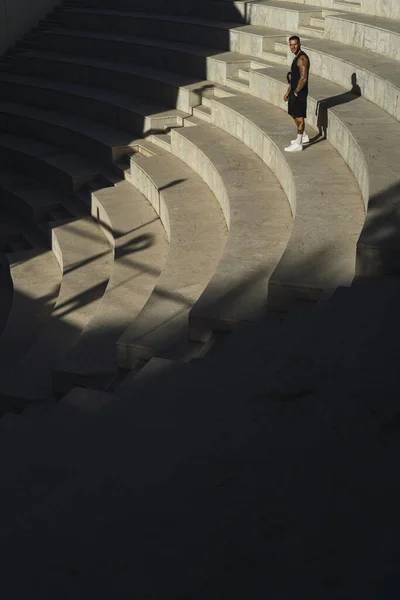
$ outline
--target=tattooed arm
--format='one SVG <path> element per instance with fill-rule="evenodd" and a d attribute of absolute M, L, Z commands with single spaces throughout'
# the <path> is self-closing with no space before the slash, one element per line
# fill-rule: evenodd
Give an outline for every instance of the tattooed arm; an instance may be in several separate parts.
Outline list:
<path fill-rule="evenodd" d="M 303 55 L 299 57 L 297 64 L 299 68 L 300 72 L 300 78 L 297 86 L 294 92 L 296 96 L 303 89 L 306 84 L 308 80 L 309 62 L 306 56 Z"/>

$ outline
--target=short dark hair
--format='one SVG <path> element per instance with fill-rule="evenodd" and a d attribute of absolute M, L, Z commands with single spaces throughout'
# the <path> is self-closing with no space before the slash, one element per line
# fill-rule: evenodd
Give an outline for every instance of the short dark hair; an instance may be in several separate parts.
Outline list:
<path fill-rule="evenodd" d="M 289 42 L 295 40 L 300 43 L 300 38 L 296 35 L 294 35 L 289 38 Z"/>

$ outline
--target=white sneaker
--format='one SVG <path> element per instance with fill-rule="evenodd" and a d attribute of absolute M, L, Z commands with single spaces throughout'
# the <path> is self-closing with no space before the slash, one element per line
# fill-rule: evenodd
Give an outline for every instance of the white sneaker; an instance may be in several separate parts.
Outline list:
<path fill-rule="evenodd" d="M 294 143 L 293 143 L 289 146 L 284 148 L 285 151 L 288 152 L 295 152 L 302 151 L 303 149 L 303 145 L 296 142 Z"/>
<path fill-rule="evenodd" d="M 309 143 L 309 136 L 306 134 L 304 134 L 302 140 L 302 144 Z M 291 140 L 291 144 L 297 143 L 297 139 L 293 139 L 295 140 Z"/>

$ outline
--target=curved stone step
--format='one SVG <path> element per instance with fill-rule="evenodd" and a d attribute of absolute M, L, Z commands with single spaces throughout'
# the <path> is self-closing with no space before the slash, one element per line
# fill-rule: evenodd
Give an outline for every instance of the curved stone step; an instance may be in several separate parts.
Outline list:
<path fill-rule="evenodd" d="M 291 205 L 294 218 L 294 224 L 288 244 L 282 258 L 270 279 L 269 306 L 275 309 L 287 309 L 295 300 L 318 301 L 331 294 L 339 285 L 350 285 L 354 276 L 356 244 L 364 222 L 365 216 L 362 198 L 358 185 L 341 156 L 329 143 L 308 148 L 301 153 L 291 154 L 284 152 L 284 147 L 290 143 L 295 131 L 292 121 L 279 109 L 258 99 L 247 95 L 227 98 L 210 98 L 212 122 L 244 143 L 260 157 L 273 171 L 286 193 Z"/>
<path fill-rule="evenodd" d="M 168 0 L 168 12 L 172 14 L 183 15 L 192 15 L 206 17 L 214 17 L 223 20 L 242 22 L 246 15 L 246 2 L 242 1 L 210 0 L 204 0 L 200 3 L 196 0 Z M 84 6 L 97 8 L 100 7 L 123 10 L 132 10 L 132 0 L 84 0 Z M 158 13 L 165 12 L 165 0 L 135 0 L 135 10 L 140 11 Z"/>
<path fill-rule="evenodd" d="M 278 181 L 269 168 L 250 150 L 238 140 L 215 126 L 206 124 L 195 127 L 171 130 L 172 152 L 199 174 L 210 187 L 219 201 L 229 228 L 228 241 L 212 279 L 190 313 L 190 336 L 192 340 L 205 341 L 212 331 L 232 331 L 240 321 L 258 321 L 264 316 L 267 306 L 268 282 L 286 247 L 292 225 L 292 218 L 289 203 Z"/>
<path fill-rule="evenodd" d="M 341 13 L 327 15 L 325 19 L 325 39 L 344 44 L 351 45 L 367 50 L 394 60 L 400 61 L 400 22 L 392 19 L 362 14 L 346 14 Z"/>
<path fill-rule="evenodd" d="M 8 167 L 0 169 L 0 203 L 9 211 L 29 221 L 49 221 L 59 219 L 61 215 L 64 218 L 74 217 L 81 210 L 74 201 L 73 197 L 63 194 L 59 191 L 43 184 L 35 178 Z"/>
<path fill-rule="evenodd" d="M 81 332 L 95 313 L 106 288 L 111 273 L 113 256 L 108 243 L 97 224 L 89 217 L 84 217 L 51 224 L 53 251 L 61 267 L 62 273 L 62 281 L 56 304 L 50 316 L 49 321 L 29 351 L 15 367 L 7 379 L 1 381 L 0 396 L 1 410 L 20 407 L 30 402 L 50 400 L 52 398 L 51 379 L 52 370 L 73 344 L 75 344 Z"/>
<path fill-rule="evenodd" d="M 159 277 L 168 249 L 165 231 L 158 216 L 148 201 L 130 183 L 122 182 L 116 186 L 91 192 L 91 211 L 94 218 L 100 223 L 114 250 L 114 262 L 110 279 L 96 314 L 89 322 L 75 345 L 63 359 L 53 373 L 53 392 L 58 395 L 64 394 L 77 385 L 99 388 L 109 384 L 117 375 L 116 342 L 138 315 L 148 299 Z"/>
<path fill-rule="evenodd" d="M 203 45 L 206 31 L 207 44 L 216 48 L 229 49 L 229 30 L 238 26 L 237 22 L 211 20 L 192 16 L 184 16 L 162 13 L 136 12 L 133 4 L 129 11 L 102 8 L 90 9 L 83 7 L 59 12 L 58 17 L 59 26 L 77 30 L 82 29 L 90 31 L 103 31 L 165 39 Z"/>
<path fill-rule="evenodd" d="M 78 117 L 57 111 L 21 104 L 1 102 L 0 107 L 0 129 L 15 134 L 24 134 L 46 143 L 54 144 L 71 151 L 78 152 L 91 159 L 107 165 L 111 165 L 120 159 L 124 155 L 133 151 L 134 135 L 91 120 Z"/>
<path fill-rule="evenodd" d="M 131 181 L 148 199 L 158 213 L 167 233 L 170 242 L 168 255 L 163 271 L 149 300 L 139 315 L 118 341 L 118 364 L 125 368 L 133 368 L 139 359 L 148 359 L 155 355 L 164 358 L 186 360 L 199 351 L 191 347 L 187 340 L 188 316 L 190 310 L 212 277 L 226 241 L 226 229 L 223 216 L 215 197 L 204 182 L 188 167 L 176 158 L 157 148 L 158 156 L 146 157 L 136 154 L 131 159 Z"/>
<path fill-rule="evenodd" d="M 345 89 L 313 75 L 310 85 L 308 119 L 311 126 L 325 134 L 330 142 L 343 157 L 359 184 L 364 201 L 367 217 L 357 245 L 356 276 L 375 277 L 387 273 L 397 273 L 400 253 L 400 229 L 397 225 L 400 212 L 400 197 L 399 178 L 400 150 L 396 141 L 400 135 L 400 126 L 399 122 L 365 99 L 354 94 L 351 89 Z M 287 88 L 286 69 L 278 67 L 250 74 L 250 92 L 287 111 L 287 107 L 283 101 L 283 96 Z"/>
<path fill-rule="evenodd" d="M 19 136 L 10 133 L 0 132 L 0 156 L 4 165 L 8 165 L 14 168 L 17 164 L 19 170 L 52 183 L 68 191 L 76 191 L 86 183 L 94 179 L 100 171 L 100 166 L 88 159 L 72 152 L 68 152 L 61 148 L 50 144 L 41 142 L 31 138 Z"/>
<path fill-rule="evenodd" d="M 12 301 L 6 325 L 0 337 L 0 380 L 4 380 L 16 363 L 30 348 L 46 323 L 52 311 L 58 296 L 61 284 L 61 273 L 59 265 L 52 251 L 45 248 L 34 248 L 34 249 L 17 252 L 7 255 L 7 260 L 12 281 Z"/>
<path fill-rule="evenodd" d="M 34 34 L 30 42 L 30 49 L 43 51 L 103 58 L 129 63 L 133 63 L 177 71 L 190 77 L 188 83 L 192 82 L 194 76 L 203 79 L 209 79 L 222 83 L 229 76 L 242 66 L 249 66 L 253 64 L 257 67 L 268 66 L 268 61 L 243 54 L 232 52 L 224 52 L 208 46 L 162 40 L 123 34 L 62 29 L 55 29 Z"/>
<path fill-rule="evenodd" d="M 140 97 L 154 101 L 162 98 L 167 105 L 186 112 L 190 112 L 190 107 L 199 103 L 199 94 L 198 90 L 209 83 L 196 80 L 192 83 L 188 82 L 188 77 L 166 69 L 158 69 L 148 66 L 131 64 L 103 58 L 36 51 L 29 51 L 16 55 L 8 67 L 13 73 L 0 73 L 0 83 L 5 77 L 5 83 L 2 87 L 4 95 L 8 93 L 9 86 L 13 86 L 18 73 L 24 76 L 23 83 L 29 75 L 36 75 L 41 78 L 46 78 L 46 85 L 51 86 L 56 82 L 62 82 L 79 84 L 84 80 L 86 84 L 111 93 L 114 91 L 128 97 L 129 101 L 133 103 L 142 116 L 147 114 L 148 104 L 144 103 L 144 108 L 136 107 L 136 98 Z"/>
<path fill-rule="evenodd" d="M 8 73 L 0 73 L 0 89 L 3 100 L 18 102 L 23 97 L 24 103 L 51 110 L 63 111 L 76 116 L 98 121 L 111 127 L 130 132 L 140 136 L 155 130 L 162 130 L 166 127 L 180 125 L 187 114 L 175 109 L 171 109 L 159 102 L 152 102 L 135 97 L 132 93 L 139 91 L 130 78 L 128 84 L 130 95 L 118 93 L 104 88 L 100 89 L 81 84 L 82 79 L 87 82 L 86 73 L 81 73 L 75 63 L 71 71 L 71 82 L 51 81 L 30 76 L 24 76 Z M 107 145 L 113 140 L 115 146 L 129 144 L 129 136 L 105 128 L 95 130 L 87 129 L 88 134 L 100 136 L 99 140 Z M 61 71 L 63 76 L 67 76 L 64 63 L 57 62 L 56 73 L 51 73 L 57 80 L 57 71 Z M 97 82 L 102 85 L 110 83 L 107 76 L 103 73 Z M 77 83 L 73 83 L 75 74 Z M 92 65 L 89 70 L 93 70 Z"/>

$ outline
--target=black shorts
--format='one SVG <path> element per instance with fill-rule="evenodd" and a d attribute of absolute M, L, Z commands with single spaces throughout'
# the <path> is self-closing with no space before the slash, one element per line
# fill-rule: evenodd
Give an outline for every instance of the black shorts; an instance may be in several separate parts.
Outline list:
<path fill-rule="evenodd" d="M 307 94 L 301 95 L 297 97 L 291 93 L 288 99 L 288 114 L 295 118 L 302 117 L 306 118 L 307 112 Z"/>

